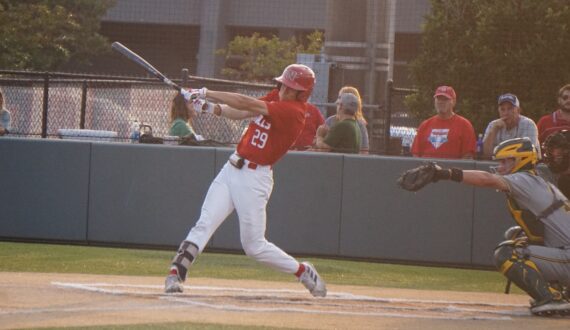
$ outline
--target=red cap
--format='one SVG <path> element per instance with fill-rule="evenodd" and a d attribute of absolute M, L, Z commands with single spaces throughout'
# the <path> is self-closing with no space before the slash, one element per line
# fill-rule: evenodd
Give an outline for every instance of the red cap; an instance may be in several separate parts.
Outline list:
<path fill-rule="evenodd" d="M 438 96 L 443 96 L 449 99 L 455 100 L 456 98 L 456 94 L 453 88 L 449 86 L 439 86 L 436 90 L 434 96 L 434 98 Z"/>

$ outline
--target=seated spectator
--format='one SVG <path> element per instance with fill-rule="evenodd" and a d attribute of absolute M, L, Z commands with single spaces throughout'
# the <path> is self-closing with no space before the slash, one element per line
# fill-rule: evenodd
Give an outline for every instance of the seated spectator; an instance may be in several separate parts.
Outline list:
<path fill-rule="evenodd" d="M 492 121 L 487 126 L 483 139 L 483 153 L 485 158 L 490 158 L 495 147 L 502 142 L 510 139 L 528 137 L 536 148 L 539 156 L 541 155 L 537 127 L 533 120 L 520 114 L 521 110 L 519 99 L 513 94 L 508 93 L 501 95 L 498 99 L 498 112 L 500 118 Z"/>
<path fill-rule="evenodd" d="M 570 130 L 570 84 L 567 84 L 561 88 L 558 93 L 558 99 L 559 109 L 555 110 L 553 113 L 545 115 L 539 119 L 537 125 L 539 137 L 539 142 L 544 143 L 547 137 L 552 134 L 563 129 Z"/>
<path fill-rule="evenodd" d="M 357 88 L 350 86 L 343 86 L 339 91 L 339 95 L 344 93 L 348 93 L 352 94 L 356 96 L 358 100 L 358 109 L 356 113 L 356 119 L 360 130 L 361 136 L 361 140 L 360 153 L 365 154 L 369 154 L 369 138 L 367 128 L 367 122 L 363 115 L 362 108 L 362 101 L 361 97 Z M 326 127 L 330 128 L 339 121 L 338 114 L 328 117 L 325 121 Z"/>
<path fill-rule="evenodd" d="M 456 94 L 453 88 L 449 86 L 441 86 L 436 89 L 434 96 L 434 104 L 437 114 L 421 123 L 418 129 L 412 145 L 412 154 L 416 157 L 444 158 L 451 159 L 462 159 L 460 158 L 472 159 L 475 153 L 476 145 L 476 140 L 473 127 L 469 120 L 455 113 L 454 109 L 456 102 Z"/>
<path fill-rule="evenodd" d="M 169 135 L 173 136 L 184 137 L 195 133 L 191 125 L 192 120 L 196 115 L 196 113 L 192 107 L 192 103 L 185 102 L 184 97 L 180 93 L 176 93 L 176 95 L 173 99 L 172 102 L 170 115 L 171 119 L 171 125 L 169 131 Z"/>
<path fill-rule="evenodd" d="M 0 93 L 0 136 L 2 136 L 8 134 L 11 129 L 11 115 L 9 111 L 4 107 L 4 98 L 1 90 Z"/>
<path fill-rule="evenodd" d="M 316 134 L 318 127 L 324 124 L 324 118 L 319 109 L 315 106 L 313 104 L 307 103 L 307 109 L 305 113 L 305 125 L 303 130 L 292 147 L 292 149 L 297 150 L 307 150 L 313 146 L 316 138 Z"/>
<path fill-rule="evenodd" d="M 546 180 L 556 185 L 559 189 L 566 197 L 570 197 L 570 146 L 570 131 L 566 130 L 562 130 L 548 136 L 543 144 L 544 162 L 537 166 L 537 173 Z"/>
<path fill-rule="evenodd" d="M 317 137 L 316 146 L 319 150 L 343 153 L 359 153 L 361 144 L 361 134 L 357 124 L 356 115 L 358 108 L 358 97 L 349 93 L 344 93 L 339 95 L 337 102 L 337 114 L 339 121 L 329 129 L 326 125 L 321 125 L 317 130 Z"/>

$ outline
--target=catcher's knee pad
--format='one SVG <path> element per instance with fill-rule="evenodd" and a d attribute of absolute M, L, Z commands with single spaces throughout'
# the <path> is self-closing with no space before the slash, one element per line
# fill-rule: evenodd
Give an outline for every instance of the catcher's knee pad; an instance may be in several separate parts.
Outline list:
<path fill-rule="evenodd" d="M 181 244 L 178 250 L 176 255 L 173 259 L 172 264 L 177 268 L 179 276 L 181 280 L 185 280 L 188 269 L 198 255 L 200 249 L 194 243 L 185 240 Z"/>
<path fill-rule="evenodd" d="M 528 256 L 524 255 L 521 249 L 516 249 L 513 241 L 505 241 L 498 246 L 495 250 L 494 257 L 495 264 L 499 271 L 538 302 L 548 301 L 554 298 L 558 294 L 556 290 L 551 289 L 549 285 L 534 262 L 528 259 Z"/>

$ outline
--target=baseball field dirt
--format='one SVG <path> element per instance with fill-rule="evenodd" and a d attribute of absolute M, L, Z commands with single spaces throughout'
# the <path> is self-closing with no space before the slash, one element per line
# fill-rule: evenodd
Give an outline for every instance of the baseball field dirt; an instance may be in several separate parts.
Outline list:
<path fill-rule="evenodd" d="M 570 317 L 533 317 L 528 313 L 528 296 L 518 294 L 449 292 L 329 285 L 327 298 L 314 298 L 297 282 L 273 282 L 192 278 L 185 284 L 185 292 L 180 294 L 163 294 L 163 277 L 145 277 L 44 273 L 22 273 L 2 272 L 0 276 L 0 329 L 44 327 L 72 327 L 98 325 L 115 325 L 178 322 L 191 322 L 247 326 L 251 325 L 308 329 L 521 329 L 569 329 Z"/>

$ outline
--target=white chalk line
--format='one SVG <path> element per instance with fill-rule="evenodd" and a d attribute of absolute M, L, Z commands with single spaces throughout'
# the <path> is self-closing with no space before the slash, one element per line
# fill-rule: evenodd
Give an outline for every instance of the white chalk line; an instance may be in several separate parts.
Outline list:
<path fill-rule="evenodd" d="M 456 307 L 460 306 L 503 307 L 514 308 L 525 307 L 525 305 L 460 301 L 431 300 L 392 298 L 380 298 L 341 292 L 329 292 L 327 298 L 309 299 L 301 298 L 297 301 L 288 300 L 284 297 L 275 297 L 275 294 L 303 295 L 308 293 L 303 290 L 271 289 L 256 289 L 204 286 L 185 286 L 186 290 L 193 292 L 199 291 L 216 292 L 239 292 L 246 295 L 244 297 L 223 295 L 223 297 L 236 299 L 255 298 L 260 301 L 269 300 L 275 303 L 297 305 L 308 305 L 326 307 L 348 307 L 337 302 L 345 301 L 358 302 L 427 304 L 437 306 L 425 308 L 417 307 L 381 306 L 381 309 L 400 311 L 418 311 L 437 312 L 450 314 L 465 312 L 497 315 L 501 316 L 469 316 L 451 315 L 447 316 L 421 315 L 383 312 L 364 312 L 320 310 L 311 309 L 280 307 L 263 308 L 257 307 L 247 307 L 228 304 L 221 305 L 217 303 L 213 304 L 194 300 L 198 298 L 212 298 L 221 297 L 216 295 L 198 296 L 194 294 L 171 294 L 137 291 L 136 292 L 120 290 L 115 288 L 128 288 L 162 290 L 162 286 L 154 285 L 113 284 L 109 283 L 75 283 L 51 282 L 56 287 L 75 289 L 106 294 L 148 297 L 156 297 L 162 300 L 213 309 L 232 311 L 257 312 L 286 312 L 320 314 L 367 316 L 440 319 L 459 320 L 512 320 L 511 316 L 530 316 L 529 312 L 525 309 L 521 311 L 512 310 L 504 311 L 499 310 L 493 311 L 474 308 Z M 372 307 L 369 305 L 357 306 L 350 307 Z M 163 308 L 173 308 L 171 305 Z M 380 306 L 371 306 L 376 309 Z M 133 307 L 124 307 L 128 309 Z"/>

